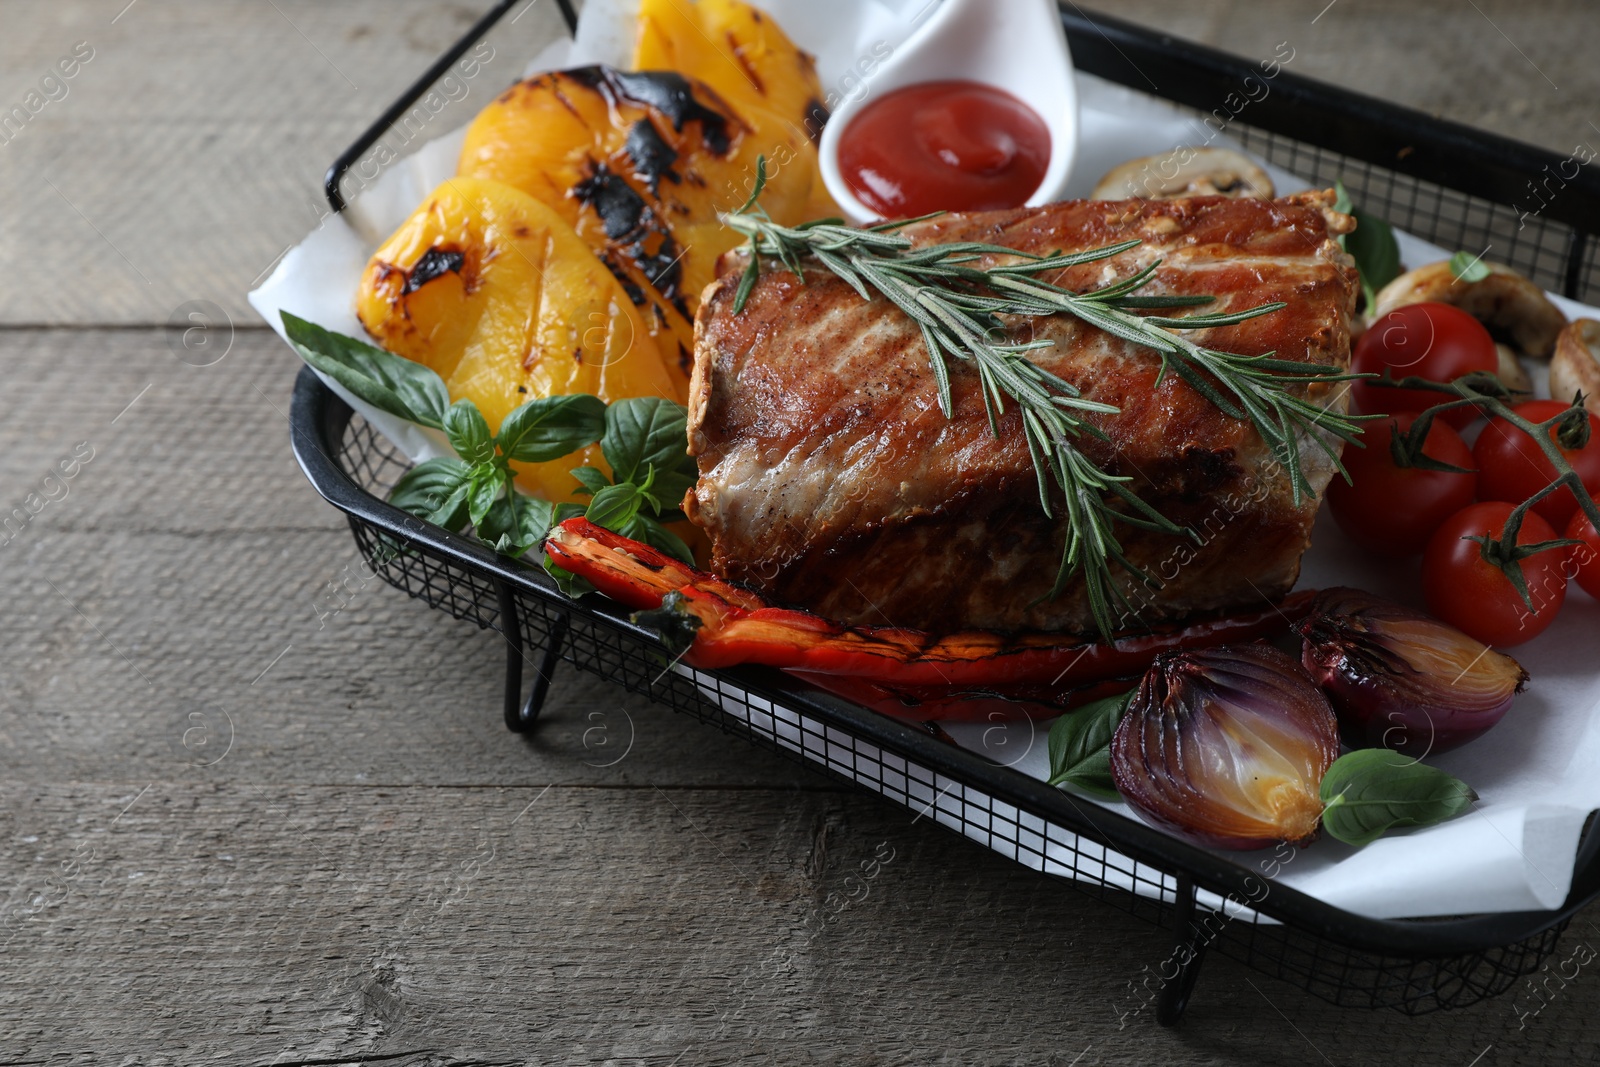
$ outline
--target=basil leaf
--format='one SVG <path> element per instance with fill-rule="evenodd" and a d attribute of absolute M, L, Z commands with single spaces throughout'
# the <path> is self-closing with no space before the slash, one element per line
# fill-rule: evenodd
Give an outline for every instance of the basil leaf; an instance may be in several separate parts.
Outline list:
<path fill-rule="evenodd" d="M 468 478 L 459 483 L 439 504 L 431 513 L 422 516 L 425 520 L 458 532 L 468 521 L 468 500 L 472 487 L 472 481 Z"/>
<path fill-rule="evenodd" d="M 550 536 L 550 526 L 554 525 L 555 510 L 548 501 L 543 501 L 535 496 L 525 496 L 517 492 L 512 499 L 517 503 L 517 525 L 523 532 L 523 550 L 530 549 L 535 545 L 544 544 L 544 539 Z"/>
<path fill-rule="evenodd" d="M 1065 714 L 1052 725 L 1048 737 L 1050 772 L 1049 784 L 1069 786 L 1090 794 L 1110 799 L 1118 799 L 1111 773 L 1109 751 L 1110 741 L 1134 693 L 1130 692 L 1092 702 Z"/>
<path fill-rule="evenodd" d="M 429 368 L 350 337 L 330 331 L 286 312 L 281 313 L 289 341 L 305 362 L 333 379 L 359 398 L 386 412 L 426 427 L 442 429 L 446 411 L 450 405 L 448 391 L 442 379 Z"/>
<path fill-rule="evenodd" d="M 672 531 L 653 518 L 640 514 L 622 530 L 617 531 L 626 537 L 642 542 L 658 549 L 691 566 L 695 565 L 692 553 L 687 544 Z"/>
<path fill-rule="evenodd" d="M 595 591 L 595 587 L 585 579 L 561 567 L 546 557 L 543 565 L 545 570 L 554 580 L 561 592 L 570 598 L 576 599 L 584 594 Z"/>
<path fill-rule="evenodd" d="M 694 467 L 687 453 L 686 409 L 682 405 L 657 397 L 623 399 L 612 403 L 606 411 L 604 433 L 600 441 L 602 451 L 617 483 L 641 481 L 652 467 L 658 472 L 673 472 Z"/>
<path fill-rule="evenodd" d="M 459 400 L 448 408 L 444 417 L 444 430 L 453 448 L 462 459 L 473 465 L 483 464 L 494 457 L 494 439 L 484 418 L 475 404 L 469 400 Z"/>
<path fill-rule="evenodd" d="M 1321 822 L 1330 836 L 1356 847 L 1364 846 L 1395 827 L 1430 826 L 1466 812 L 1478 796 L 1461 780 L 1385 748 L 1357 750 L 1338 758 L 1325 775 L 1319 791 L 1325 807 Z"/>
<path fill-rule="evenodd" d="M 592 522 L 606 529 L 620 532 L 637 517 L 643 498 L 638 488 L 629 482 L 606 487 L 595 494 L 584 514 Z"/>
<path fill-rule="evenodd" d="M 511 411 L 501 423 L 497 440 L 500 451 L 507 459 L 529 463 L 550 462 L 599 441 L 606 426 L 606 405 L 597 397 L 586 393 L 536 398 Z"/>
<path fill-rule="evenodd" d="M 553 524 L 554 509 L 548 501 L 515 493 L 514 498 L 518 528 L 522 531 L 522 552 L 542 544 Z"/>
<path fill-rule="evenodd" d="M 653 515 L 658 516 L 662 513 L 662 502 L 655 494 L 653 490 L 656 479 L 656 471 L 653 465 L 648 468 L 646 476 L 642 483 L 635 480 L 636 487 L 644 504 L 648 506 Z"/>
<path fill-rule="evenodd" d="M 502 495 L 496 499 L 477 528 L 480 537 L 492 543 L 498 552 L 518 558 L 532 548 L 542 543 L 551 525 L 553 507 L 549 502 L 513 492 L 509 501 Z"/>
<path fill-rule="evenodd" d="M 657 471 L 650 491 L 652 497 L 658 504 L 661 509 L 669 507 L 675 511 L 683 504 L 686 493 L 698 482 L 698 472 L 692 458 L 684 457 L 688 459 L 687 468 L 663 472 Z"/>
<path fill-rule="evenodd" d="M 688 471 L 663 474 L 652 467 L 648 476 L 638 489 L 661 522 L 674 523 L 683 518 L 683 498 L 699 479 L 699 474 L 691 460 Z"/>
<path fill-rule="evenodd" d="M 1463 251 L 1458 251 L 1449 259 L 1449 266 L 1454 277 L 1465 283 L 1471 284 L 1489 277 L 1492 271 L 1483 261 L 1481 256 L 1472 256 Z"/>
<path fill-rule="evenodd" d="M 1368 309 L 1376 305 L 1376 293 L 1400 274 L 1401 268 L 1398 244 L 1390 226 L 1383 220 L 1354 208 L 1352 212 L 1358 223 L 1357 229 L 1347 236 L 1346 248 L 1353 258 L 1360 273 Z"/>
<path fill-rule="evenodd" d="M 403 474 L 389 494 L 389 502 L 395 506 L 453 531 L 458 531 L 466 524 L 467 515 L 461 504 L 464 500 L 464 493 L 458 497 L 452 513 L 437 514 L 444 503 L 466 484 L 472 469 L 465 462 L 454 457 L 438 457 L 421 462 Z"/>
<path fill-rule="evenodd" d="M 570 518 L 585 515 L 585 505 L 569 502 L 563 502 L 555 506 L 551 521 L 551 526 L 558 525 Z"/>
<path fill-rule="evenodd" d="M 514 547 L 516 527 L 513 509 L 514 505 L 501 494 L 490 504 L 482 519 L 475 524 L 475 532 L 480 539 L 490 544 L 496 551 L 510 554 L 502 545 Z"/>
<path fill-rule="evenodd" d="M 592 467 L 581 467 L 573 469 L 570 473 L 580 482 L 582 487 L 577 492 L 593 495 L 611 484 L 599 469 Z"/>
<path fill-rule="evenodd" d="M 501 471 L 492 465 L 485 464 L 474 467 L 471 474 L 466 498 L 470 518 L 475 526 L 483 522 L 490 509 L 497 499 L 503 498 L 506 488 L 506 480 Z"/>

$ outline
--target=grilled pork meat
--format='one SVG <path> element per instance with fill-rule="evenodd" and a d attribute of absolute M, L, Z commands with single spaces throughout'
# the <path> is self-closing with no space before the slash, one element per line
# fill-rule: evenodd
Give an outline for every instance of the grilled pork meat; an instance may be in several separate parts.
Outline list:
<path fill-rule="evenodd" d="M 975 370 L 952 363 L 953 419 L 941 413 L 925 347 L 915 324 L 881 298 L 867 301 L 821 267 L 798 277 L 774 268 L 764 271 L 741 314 L 732 311 L 743 259 L 730 253 L 698 311 L 688 435 L 700 474 L 684 508 L 713 541 L 712 570 L 771 597 L 847 623 L 909 627 L 940 633 L 971 629 L 1091 632 L 1093 624 L 1081 580 L 1048 600 L 1060 562 L 1065 519 L 1044 516 L 1017 409 L 1012 404 L 991 433 Z M 1158 382 L 1159 357 L 1069 317 L 1008 322 L 1014 338 L 1049 337 L 1055 347 L 1030 353 L 1044 367 L 1120 413 L 1091 417 L 1107 439 L 1082 438 L 1080 448 L 1104 470 L 1133 477 L 1133 489 L 1166 517 L 1195 531 L 1199 541 L 1117 525 L 1126 557 L 1163 583 L 1156 591 L 1118 570 L 1115 578 L 1139 612 L 1120 621 L 1127 627 L 1279 599 L 1295 582 L 1320 497 L 1335 468 L 1319 448 L 1305 440 L 1301 459 L 1316 494 L 1294 501 L 1289 480 L 1251 424 L 1225 416 L 1174 373 Z M 1272 201 L 1207 198 L 1167 201 L 1066 202 L 1039 208 L 944 216 L 904 231 L 916 242 L 982 241 L 1034 253 L 1082 250 L 1137 238 L 1144 243 L 1110 259 L 1065 270 L 1052 281 L 1081 292 L 1131 275 L 1158 258 L 1164 261 L 1144 294 L 1207 294 L 1218 300 L 1201 311 L 1235 310 L 1282 299 L 1287 308 L 1237 325 L 1187 334 L 1203 346 L 1346 368 L 1358 282 L 1353 264 L 1332 238 L 1352 228 L 1352 220 L 1331 210 L 1332 194 L 1308 193 Z M 1314 403 L 1344 410 L 1344 383 L 1307 386 Z"/>

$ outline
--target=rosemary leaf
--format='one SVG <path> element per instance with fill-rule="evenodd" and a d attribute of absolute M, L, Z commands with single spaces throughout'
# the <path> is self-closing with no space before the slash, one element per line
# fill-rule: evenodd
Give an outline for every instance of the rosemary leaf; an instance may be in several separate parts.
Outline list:
<path fill-rule="evenodd" d="M 854 229 L 833 218 L 786 228 L 774 222 L 758 202 L 767 172 L 762 159 L 751 199 L 740 210 L 722 215 L 723 223 L 748 238 L 749 261 L 736 293 L 734 312 L 743 310 L 765 258 L 778 260 L 799 277 L 808 258 L 850 285 L 863 299 L 879 294 L 914 321 L 922 333 L 943 414 L 954 417 L 949 360 L 965 361 L 976 371 L 991 430 L 999 435 L 1001 415 L 1015 403 L 1046 515 L 1064 514 L 1064 549 L 1050 598 L 1059 597 L 1078 576 L 1100 634 L 1111 637 L 1115 618 L 1135 614 L 1117 581 L 1114 566 L 1130 581 L 1159 585 L 1125 558 L 1115 525 L 1195 536 L 1170 521 L 1132 490 L 1129 478 L 1101 470 L 1077 446 L 1083 436 L 1106 437 L 1089 415 L 1115 415 L 1117 407 L 1082 398 L 1078 389 L 1028 358 L 1051 341 L 1009 342 L 1002 317 L 1069 316 L 1155 354 L 1160 359 L 1157 386 L 1170 369 L 1226 416 L 1249 421 L 1284 466 L 1296 501 L 1311 492 L 1302 454 L 1305 440 L 1338 463 L 1336 441 L 1356 438 L 1360 420 L 1309 402 L 1298 391 L 1309 385 L 1349 380 L 1337 368 L 1277 359 L 1272 352 L 1248 357 L 1207 348 L 1184 336 L 1186 332 L 1227 328 L 1282 309 L 1283 303 L 1170 317 L 1135 313 L 1212 305 L 1216 298 L 1202 294 L 1138 295 L 1157 276 L 1159 258 L 1119 281 L 1080 294 L 1040 277 L 1128 252 L 1141 243 L 1135 239 L 1083 251 L 1040 256 L 1001 246 L 967 241 L 915 246 L 900 230 L 934 215 Z"/>

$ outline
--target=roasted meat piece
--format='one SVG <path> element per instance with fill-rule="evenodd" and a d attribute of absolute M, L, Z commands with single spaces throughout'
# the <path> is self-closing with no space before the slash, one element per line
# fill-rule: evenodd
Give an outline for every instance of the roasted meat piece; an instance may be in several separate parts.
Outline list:
<path fill-rule="evenodd" d="M 1081 581 L 1048 600 L 1062 552 L 1064 518 L 1044 516 L 1017 410 L 1011 406 L 991 433 L 975 371 L 962 362 L 951 366 L 954 418 L 941 413 L 926 350 L 916 325 L 881 298 L 867 301 L 820 267 L 801 279 L 775 268 L 764 271 L 741 314 L 732 312 L 743 257 L 730 253 L 706 293 L 697 320 L 688 435 L 701 477 L 684 502 L 687 513 L 713 540 L 712 570 L 768 596 L 847 623 L 910 627 L 942 633 L 974 628 L 1089 632 L 1094 627 Z M 1252 425 L 1226 416 L 1173 373 L 1157 384 L 1159 357 L 1066 316 L 1007 324 L 1016 338 L 1049 337 L 1055 346 L 1032 354 L 1041 365 L 1121 413 L 1094 417 L 1107 440 L 1084 439 L 1081 447 L 1102 469 L 1132 476 L 1136 492 L 1170 519 L 1195 531 L 1199 541 L 1118 525 L 1128 558 L 1164 584 L 1154 591 L 1119 570 L 1116 579 L 1139 611 L 1120 620 L 1127 628 L 1280 598 L 1293 585 L 1332 462 L 1307 441 L 1303 462 L 1316 493 L 1295 503 L 1288 478 Z M 1187 335 L 1213 349 L 1346 367 L 1358 280 L 1352 263 L 1333 238 L 1354 224 L 1331 209 L 1332 194 L 1308 193 L 1277 200 L 1080 201 L 1029 209 L 944 216 L 904 231 L 917 242 L 982 241 L 1035 253 L 1089 249 L 1138 237 L 1144 243 L 1111 259 L 1068 269 L 1053 281 L 1076 290 L 1100 287 L 1163 259 L 1148 293 L 1215 294 L 1215 312 L 1284 300 L 1288 308 L 1241 324 Z M 1309 386 L 1313 402 L 1343 411 L 1345 384 Z"/>

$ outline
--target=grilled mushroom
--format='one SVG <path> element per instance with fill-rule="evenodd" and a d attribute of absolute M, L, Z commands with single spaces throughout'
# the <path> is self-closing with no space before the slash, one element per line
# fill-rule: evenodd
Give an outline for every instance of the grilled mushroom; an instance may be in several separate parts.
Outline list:
<path fill-rule="evenodd" d="M 1514 403 L 1533 398 L 1532 382 L 1516 351 L 1506 344 L 1495 343 L 1499 361 L 1496 376 L 1504 387 L 1511 393 Z"/>
<path fill-rule="evenodd" d="M 1121 164 L 1103 177 L 1092 192 L 1091 199 L 1104 200 L 1135 199 L 1169 199 L 1192 196 L 1219 195 L 1235 198 L 1271 199 L 1274 194 L 1273 184 L 1266 172 L 1246 156 L 1232 149 L 1180 147 L 1167 153 L 1134 159 Z"/>
<path fill-rule="evenodd" d="M 1552 303 L 1541 288 L 1508 266 L 1484 261 L 1491 273 L 1474 283 L 1457 278 L 1447 261 L 1438 261 L 1400 275 L 1381 290 L 1369 315 L 1370 322 L 1396 308 L 1422 302 L 1440 302 L 1457 306 L 1482 322 L 1497 339 L 1510 345 L 1519 355 L 1542 359 L 1551 357 L 1557 337 L 1568 322 L 1564 314 Z"/>
<path fill-rule="evenodd" d="M 1585 398 L 1585 408 L 1600 415 L 1600 322 L 1590 319 L 1578 319 L 1565 328 L 1558 337 L 1550 368 L 1550 386 L 1553 399 L 1570 402 L 1574 394 L 1581 391 Z"/>

